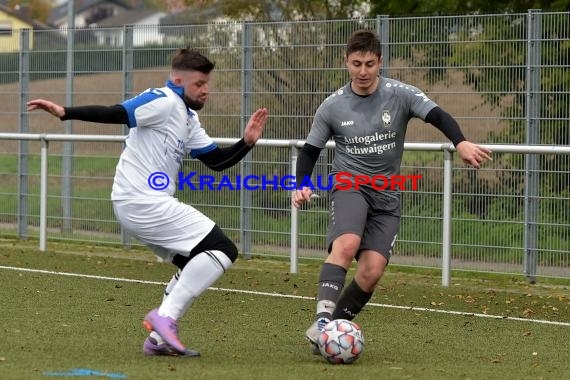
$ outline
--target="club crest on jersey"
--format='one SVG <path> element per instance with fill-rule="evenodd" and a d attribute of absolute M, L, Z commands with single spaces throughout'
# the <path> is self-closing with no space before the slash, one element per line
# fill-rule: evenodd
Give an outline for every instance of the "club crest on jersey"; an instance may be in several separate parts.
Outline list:
<path fill-rule="evenodd" d="M 384 124 L 385 128 L 386 127 L 390 126 L 391 122 L 391 117 L 389 111 L 385 110 L 382 114 L 382 120 Z"/>

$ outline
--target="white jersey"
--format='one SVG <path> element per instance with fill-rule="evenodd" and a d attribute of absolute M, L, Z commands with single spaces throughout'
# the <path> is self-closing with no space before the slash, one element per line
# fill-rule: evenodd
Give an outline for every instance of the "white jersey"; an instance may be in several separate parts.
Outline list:
<path fill-rule="evenodd" d="M 121 104 L 127 110 L 129 131 L 126 141 L 126 146 L 118 162 L 111 196 L 112 200 L 126 200 L 135 198 L 173 196 L 180 167 L 185 154 L 193 156 L 216 149 L 216 145 L 201 126 L 197 113 L 186 106 L 183 100 L 183 89 L 168 81 L 165 87 L 148 89 L 135 97 L 125 101 Z M 165 184 L 165 188 L 157 190 L 155 185 Z"/>

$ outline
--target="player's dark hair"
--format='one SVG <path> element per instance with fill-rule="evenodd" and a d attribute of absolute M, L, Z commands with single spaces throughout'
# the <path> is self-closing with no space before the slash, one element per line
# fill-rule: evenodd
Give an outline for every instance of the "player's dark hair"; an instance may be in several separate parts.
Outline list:
<path fill-rule="evenodd" d="M 347 44 L 346 49 L 346 57 L 355 52 L 369 52 L 381 57 L 382 54 L 381 49 L 381 44 L 377 34 L 369 30 L 363 30 L 356 30 L 351 36 Z"/>
<path fill-rule="evenodd" d="M 188 48 L 184 48 L 177 51 L 172 60 L 171 65 L 172 69 L 184 71 L 198 71 L 205 74 L 209 74 L 214 68 L 215 64 L 199 52 L 196 50 Z"/>

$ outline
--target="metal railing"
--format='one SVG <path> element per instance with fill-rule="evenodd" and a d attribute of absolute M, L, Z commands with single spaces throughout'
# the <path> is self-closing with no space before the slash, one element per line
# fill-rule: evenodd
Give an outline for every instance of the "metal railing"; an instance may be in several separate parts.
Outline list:
<path fill-rule="evenodd" d="M 0 133 L 0 140 L 37 141 L 41 142 L 40 155 L 40 175 L 39 250 L 44 252 L 47 248 L 48 190 L 48 156 L 50 142 L 124 142 L 126 136 L 105 135 L 32 134 L 19 133 Z M 452 235 L 452 207 L 453 195 L 452 191 L 453 169 L 452 159 L 455 148 L 450 143 L 405 143 L 404 151 L 442 152 L 444 161 L 443 168 L 443 191 L 441 195 L 443 200 L 441 251 L 442 285 L 447 287 L 450 283 L 451 269 Z M 490 144 L 484 145 L 496 153 L 507 153 L 531 155 L 570 155 L 570 147 L 564 146 L 520 145 Z M 298 210 L 291 206 L 291 227 L 289 252 L 291 273 L 298 273 L 298 239 L 299 235 L 298 222 Z M 295 140 L 282 140 L 262 139 L 258 141 L 257 146 L 264 147 L 289 148 L 290 152 L 290 167 L 293 172 L 296 165 L 298 151 L 303 145 L 305 141 Z M 524 272 L 529 280 L 534 283 L 536 275 L 536 262 L 537 248 L 530 233 L 525 233 L 525 265 Z M 221 145 L 235 143 L 238 139 L 231 138 L 216 138 L 215 142 Z M 242 252 L 249 253 L 248 248 L 243 246 L 248 239 L 241 239 Z M 329 142 L 326 146 L 327 150 L 334 148 L 334 142 Z M 246 229 L 241 226 L 243 236 Z M 530 226 L 526 226 L 527 231 L 532 230 Z"/>

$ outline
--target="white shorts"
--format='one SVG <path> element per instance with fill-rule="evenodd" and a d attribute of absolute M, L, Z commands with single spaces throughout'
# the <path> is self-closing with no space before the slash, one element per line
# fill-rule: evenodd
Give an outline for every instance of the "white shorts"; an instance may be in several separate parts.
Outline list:
<path fill-rule="evenodd" d="M 113 201 L 114 212 L 119 222 L 127 232 L 149 247 L 162 261 L 171 262 L 176 254 L 189 256 L 190 251 L 208 235 L 216 223 L 191 206 L 183 203 L 172 197 L 149 197 L 139 200 L 119 200 Z"/>

